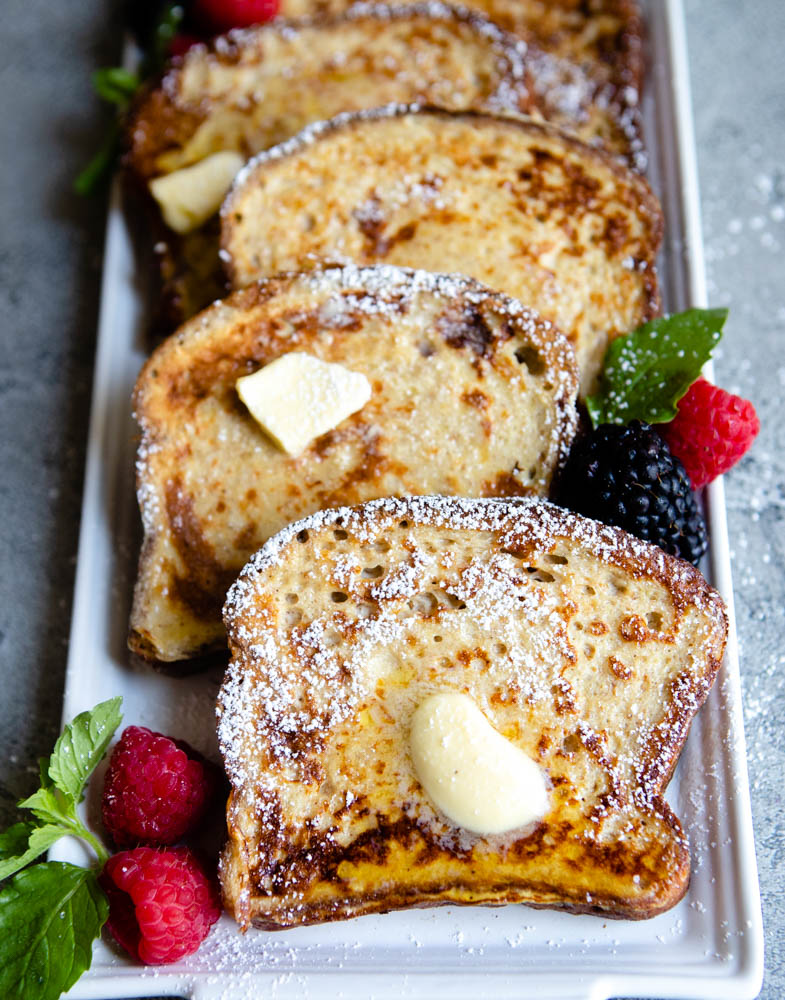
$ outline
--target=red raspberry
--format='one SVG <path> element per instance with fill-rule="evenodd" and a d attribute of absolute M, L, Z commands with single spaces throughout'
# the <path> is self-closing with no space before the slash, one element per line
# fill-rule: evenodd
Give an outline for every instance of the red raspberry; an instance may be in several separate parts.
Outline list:
<path fill-rule="evenodd" d="M 168 56 L 173 57 L 185 55 L 193 46 L 200 44 L 202 40 L 198 36 L 187 33 L 178 33 L 171 39 L 168 49 Z"/>
<path fill-rule="evenodd" d="M 700 377 L 679 402 L 676 416 L 670 423 L 658 429 L 668 443 L 672 454 L 679 458 L 687 471 L 694 489 L 698 489 L 729 469 L 746 453 L 760 428 L 760 423 L 752 403 L 711 384 Z"/>
<path fill-rule="evenodd" d="M 205 813 L 217 785 L 216 769 L 186 743 L 173 740 L 142 727 L 130 726 L 125 729 L 112 754 L 105 780 L 102 804 L 103 824 L 117 845 L 123 847 L 139 844 L 164 845 L 173 843 L 195 828 Z"/>
<path fill-rule="evenodd" d="M 197 21 L 213 32 L 224 32 L 237 27 L 244 27 L 268 21 L 275 17 L 279 10 L 280 0 L 196 0 L 193 10 Z"/>
<path fill-rule="evenodd" d="M 141 847 L 114 855 L 107 862 L 99 880 L 109 900 L 110 909 L 107 926 L 118 943 L 136 959 L 151 965 L 171 963 L 195 951 L 219 917 L 221 909 L 217 885 L 207 875 L 199 859 L 186 846 L 165 850 Z"/>

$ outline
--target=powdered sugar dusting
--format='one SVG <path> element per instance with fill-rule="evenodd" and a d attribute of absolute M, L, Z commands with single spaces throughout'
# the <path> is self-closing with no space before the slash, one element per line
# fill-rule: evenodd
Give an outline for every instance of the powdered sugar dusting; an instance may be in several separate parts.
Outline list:
<path fill-rule="evenodd" d="M 315 795 L 307 781 L 315 762 L 334 759 L 333 743 L 349 739 L 363 713 L 381 712 L 374 725 L 394 743 L 383 759 L 395 772 L 388 778 L 401 812 L 439 844 L 460 851 L 506 850 L 502 844 L 463 837 L 421 797 L 401 743 L 400 722 L 432 685 L 455 685 L 480 699 L 481 708 L 518 719 L 565 716 L 563 733 L 573 733 L 569 756 L 579 747 L 604 772 L 604 795 L 594 803 L 584 841 L 602 844 L 635 832 L 640 811 L 658 817 L 664 831 L 672 826 L 657 797 L 690 720 L 708 691 L 721 654 L 725 624 L 720 600 L 695 569 L 624 533 L 577 517 L 539 500 L 504 501 L 422 497 L 400 500 L 387 498 L 358 507 L 324 511 L 288 527 L 256 554 L 229 593 L 224 613 L 234 656 L 219 697 L 219 741 L 233 786 L 263 810 L 269 830 L 280 829 L 280 822 L 264 803 L 278 801 L 288 780 L 298 803 Z M 576 643 L 608 632 L 606 624 L 585 622 L 577 633 L 569 626 L 580 602 L 559 568 L 577 557 L 573 546 L 634 578 L 666 583 L 673 605 L 670 625 L 656 612 L 650 633 L 642 617 L 630 614 L 617 625 L 624 639 L 648 637 L 668 650 L 677 643 L 680 668 L 653 703 L 645 685 L 625 705 L 634 726 L 623 734 L 608 730 L 605 712 L 595 713 L 582 671 L 575 679 L 569 667 L 577 662 Z M 302 622 L 286 630 L 275 610 L 276 595 L 296 561 L 316 589 L 323 573 L 313 561 L 326 565 L 331 580 L 342 580 L 345 590 L 309 606 L 308 583 L 301 587 L 298 607 L 314 607 Z M 327 822 L 345 813 L 341 803 L 307 821 L 333 849 L 344 843 L 351 827 Z M 309 906 L 295 870 L 281 904 L 284 921 L 298 922 Z M 433 675 L 444 632 L 462 669 L 452 675 L 450 659 Z M 365 786 L 331 772 L 333 787 L 367 795 Z M 438 545 L 425 528 L 442 528 L 450 537 Z M 361 568 L 377 550 L 383 565 Z M 351 749 L 338 756 L 352 774 Z M 578 577 L 600 587 L 598 567 L 593 575 Z M 447 567 L 440 549 L 449 548 L 455 561 Z M 680 828 L 661 835 L 680 843 Z M 419 653 L 424 635 L 433 654 Z M 407 685 L 400 682 L 401 670 L 412 675 Z M 414 671 L 412 657 L 422 657 L 422 666 Z"/>

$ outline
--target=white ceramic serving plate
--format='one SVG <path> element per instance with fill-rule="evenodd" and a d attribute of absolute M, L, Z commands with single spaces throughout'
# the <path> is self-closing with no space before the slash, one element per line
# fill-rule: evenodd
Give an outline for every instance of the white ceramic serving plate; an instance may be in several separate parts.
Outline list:
<path fill-rule="evenodd" d="M 131 963 L 102 941 L 96 945 L 92 968 L 68 994 L 77 999 L 175 995 L 202 1000 L 267 997 L 488 998 L 537 997 L 541 1000 L 601 1000 L 619 996 L 750 1000 L 758 994 L 762 977 L 762 928 L 741 717 L 737 647 L 732 623 L 729 647 L 720 678 L 694 726 L 667 795 L 691 836 L 694 872 L 687 897 L 669 913 L 645 922 L 612 921 L 514 906 L 415 910 L 278 933 L 251 932 L 243 937 L 225 916 L 196 955 L 174 966 L 147 970 Z M 116 188 L 110 208 L 78 566 L 64 708 L 64 720 L 104 699 L 122 693 L 125 720 L 175 734 L 216 757 L 212 707 L 219 680 L 214 674 L 174 681 L 130 664 L 124 643 L 139 537 L 133 478 L 136 429 L 130 414 L 130 392 L 143 359 L 144 304 L 129 235 Z M 680 0 L 649 0 L 646 12 L 652 61 L 645 106 L 647 143 L 651 154 L 650 180 L 662 199 L 666 217 L 666 241 L 659 269 L 669 312 L 706 303 L 683 18 Z M 709 488 L 707 502 L 712 546 L 704 570 L 733 610 L 722 481 Z M 84 861 L 76 845 L 62 844 L 53 857 Z"/>

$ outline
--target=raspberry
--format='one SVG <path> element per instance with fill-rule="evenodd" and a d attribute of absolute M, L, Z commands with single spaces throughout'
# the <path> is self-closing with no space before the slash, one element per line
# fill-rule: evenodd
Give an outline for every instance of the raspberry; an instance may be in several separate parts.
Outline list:
<path fill-rule="evenodd" d="M 661 427 L 660 432 L 668 443 L 672 452 L 684 465 L 694 489 L 700 488 L 727 471 L 746 453 L 760 428 L 760 423 L 752 403 L 711 384 L 700 377 L 679 402 L 676 416 L 670 423 Z"/>
<path fill-rule="evenodd" d="M 666 442 L 648 425 L 636 420 L 628 426 L 609 424 L 601 425 L 573 446 L 559 485 L 559 502 L 577 512 L 612 525 L 618 526 L 642 539 L 653 542 L 672 554 L 696 564 L 707 548 L 707 533 L 686 473 L 680 462 L 671 455 Z"/>
<path fill-rule="evenodd" d="M 185 846 L 166 850 L 141 847 L 114 855 L 107 862 L 98 881 L 108 896 L 110 911 L 106 925 L 118 943 L 136 959 L 151 965 L 171 963 L 195 951 L 219 917 L 221 909 L 217 885 L 207 875 L 197 856 Z"/>
<path fill-rule="evenodd" d="M 193 8 L 196 19 L 211 32 L 224 32 L 233 28 L 244 27 L 268 21 L 275 17 L 279 10 L 280 0 L 195 0 Z"/>
<path fill-rule="evenodd" d="M 207 809 L 217 784 L 216 769 L 185 743 L 173 740 L 142 727 L 131 726 L 125 729 L 112 754 L 105 780 L 102 804 L 103 823 L 117 846 L 126 847 L 140 844 L 163 845 L 174 843 L 197 826 Z"/>

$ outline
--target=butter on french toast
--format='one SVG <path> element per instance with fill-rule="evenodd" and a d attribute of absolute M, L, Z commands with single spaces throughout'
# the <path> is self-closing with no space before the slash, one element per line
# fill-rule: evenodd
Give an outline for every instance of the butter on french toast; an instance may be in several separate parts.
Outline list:
<path fill-rule="evenodd" d="M 137 489 L 145 532 L 130 624 L 129 646 L 147 659 L 172 663 L 226 648 L 221 609 L 228 587 L 249 557 L 265 540 L 291 521 L 327 506 L 356 503 L 379 496 L 436 492 L 463 495 L 545 494 L 568 449 L 576 426 L 577 371 L 571 346 L 551 324 L 512 300 L 467 279 L 382 267 L 339 269 L 280 277 L 253 285 L 196 316 L 157 349 L 142 370 L 135 389 L 134 410 L 142 431 L 137 467 Z M 297 454 L 288 454 L 272 441 L 239 398 L 237 380 L 292 352 L 302 352 L 366 378 L 372 397 L 323 434 Z M 297 420 L 289 400 L 284 420 Z M 305 385 L 304 398 L 324 387 Z"/>
<path fill-rule="evenodd" d="M 525 119 L 503 119 L 484 114 L 394 107 L 345 115 L 310 127 L 293 139 L 259 155 L 243 169 L 222 208 L 222 252 L 235 288 L 274 273 L 352 261 L 362 265 L 380 263 L 467 274 L 526 303 L 554 322 L 575 346 L 583 393 L 591 389 L 610 339 L 633 329 L 659 312 L 659 293 L 655 262 L 663 227 L 660 207 L 644 179 L 604 154 L 551 127 Z"/>
<path fill-rule="evenodd" d="M 722 600 L 694 567 L 622 532 L 533 499 L 517 501 L 423 497 L 379 500 L 358 507 L 324 511 L 287 527 L 254 556 L 230 590 L 224 612 L 232 658 L 218 700 L 218 738 L 232 789 L 227 812 L 229 839 L 220 864 L 224 899 L 240 925 L 274 929 L 408 907 L 453 903 L 524 903 L 623 918 L 648 918 L 677 903 L 688 886 L 690 863 L 687 835 L 662 796 L 694 716 L 710 690 L 723 654 L 727 624 Z M 465 695 L 499 735 L 536 764 L 547 784 L 547 804 L 525 828 L 477 834 L 442 814 L 418 780 L 412 758 L 414 713 L 439 693 Z"/>

